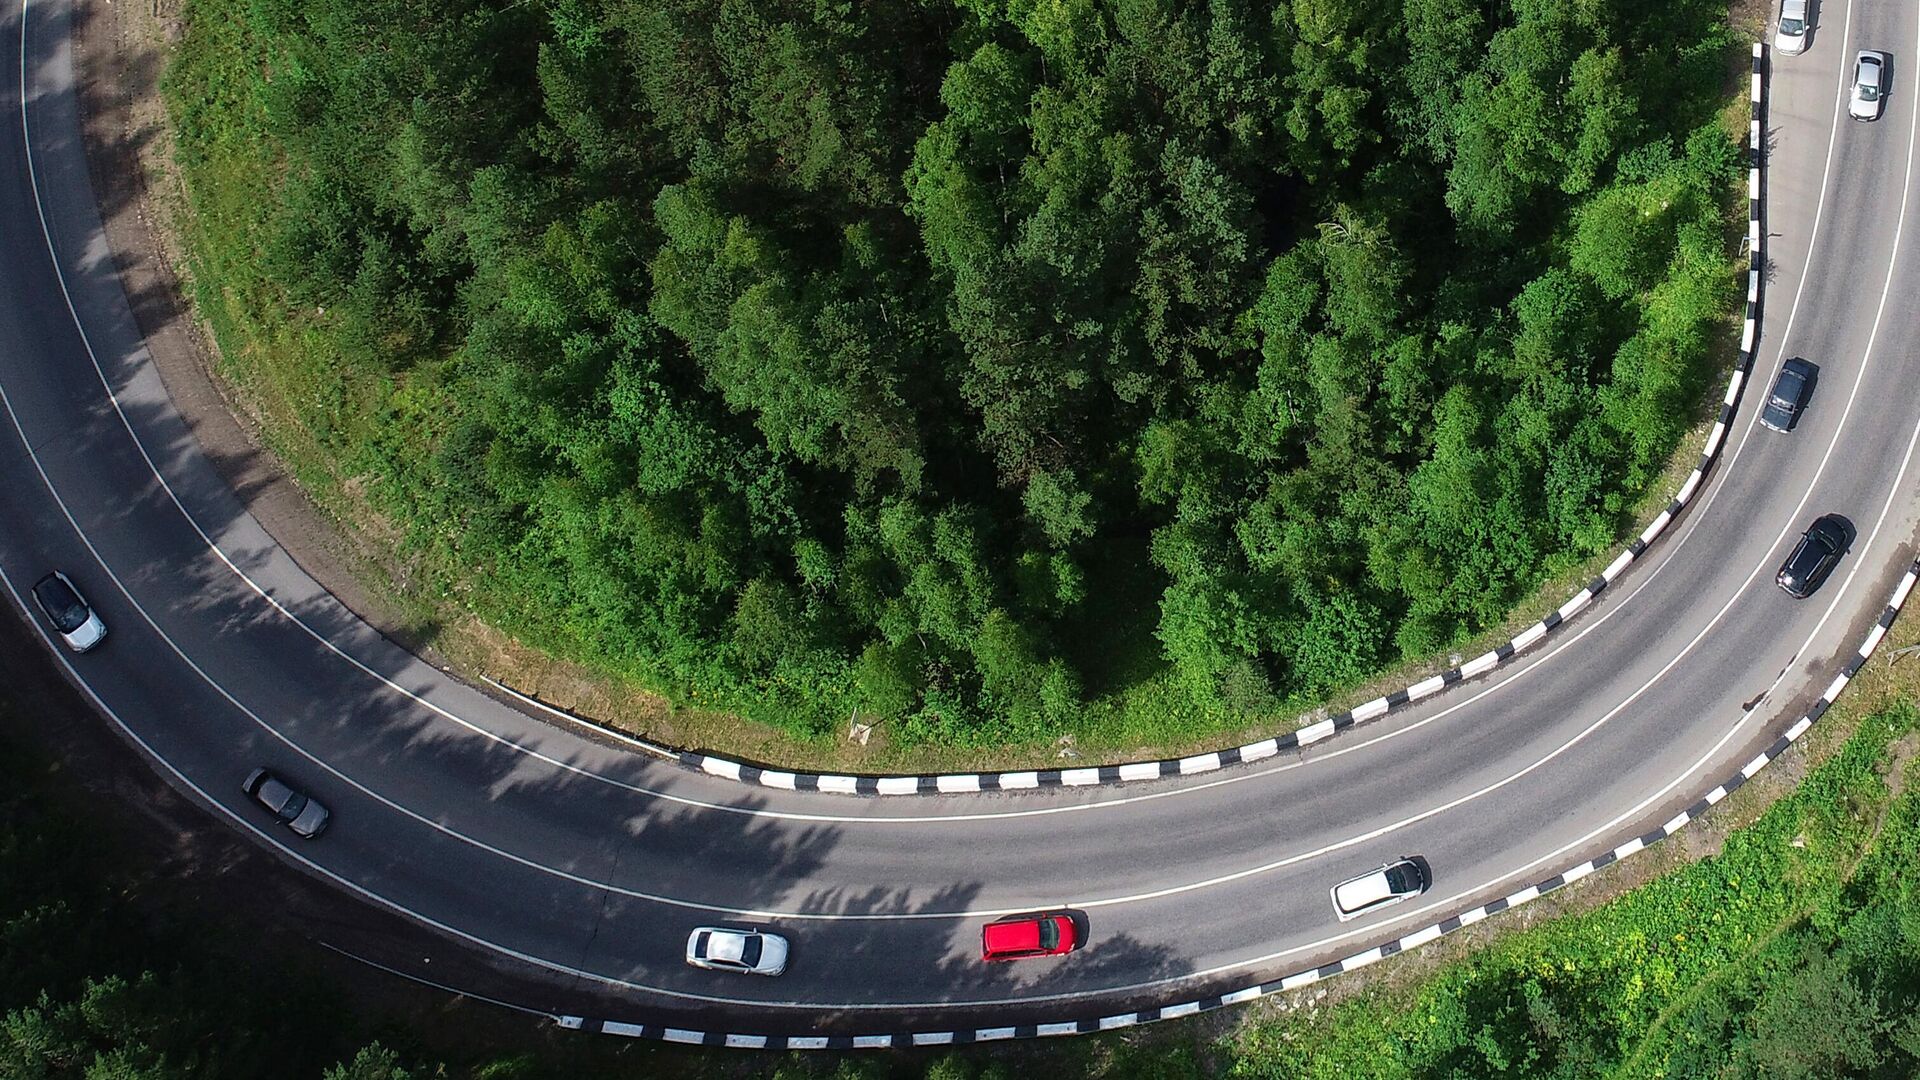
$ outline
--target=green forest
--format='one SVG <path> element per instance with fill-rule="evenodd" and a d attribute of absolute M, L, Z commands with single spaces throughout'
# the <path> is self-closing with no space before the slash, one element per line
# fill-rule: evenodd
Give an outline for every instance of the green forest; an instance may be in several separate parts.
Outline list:
<path fill-rule="evenodd" d="M 351 496 L 389 526 L 433 593 L 552 653 L 806 736 L 836 729 L 858 707 L 904 742 L 974 747 L 1032 740 L 1149 711 L 1196 732 L 1240 724 L 1354 685 L 1396 660 L 1431 656 L 1498 622 L 1540 582 L 1609 548 L 1668 461 L 1730 349 L 1745 105 L 1743 52 L 1719 0 L 474 0 L 187 0 L 188 31 L 166 78 L 191 216 L 189 270 L 230 379 L 269 402 L 302 480 Z"/>

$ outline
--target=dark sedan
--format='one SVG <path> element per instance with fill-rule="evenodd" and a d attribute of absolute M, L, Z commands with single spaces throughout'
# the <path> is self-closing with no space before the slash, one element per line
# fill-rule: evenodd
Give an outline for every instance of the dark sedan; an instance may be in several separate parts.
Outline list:
<path fill-rule="evenodd" d="M 1814 366 L 1801 358 L 1793 358 L 1785 361 L 1762 409 L 1759 421 L 1766 427 L 1783 433 L 1792 429 L 1809 396 L 1816 373 Z"/>

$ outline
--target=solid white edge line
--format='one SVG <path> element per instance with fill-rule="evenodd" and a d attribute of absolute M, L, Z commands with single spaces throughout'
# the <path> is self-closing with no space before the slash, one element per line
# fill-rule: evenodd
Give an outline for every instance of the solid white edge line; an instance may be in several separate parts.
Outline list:
<path fill-rule="evenodd" d="M 23 122 L 25 114 L 27 101 L 25 97 L 24 78 L 25 56 L 24 42 L 26 35 L 26 28 L 24 22 L 24 18 L 26 10 L 27 4 L 27 0 L 22 0 L 23 25 L 22 30 L 22 65 L 23 71 L 22 75 L 23 79 L 23 88 L 22 86 L 23 96 L 22 102 Z M 1904 598 L 1904 593 L 1911 587 L 1913 576 L 1910 572 L 1909 574 L 1902 584 L 1901 589 L 1902 598 Z M 1674 819 L 1674 822 L 1678 824 L 1670 823 L 1671 827 L 1675 829 L 1685 824 L 1687 820 L 1687 816 L 1683 813 Z M 1173 1009 L 1167 1010 L 1163 1010 L 1162 1013 L 1163 1016 L 1167 1016 L 1178 1015 L 1177 1010 L 1184 1008 L 1184 1006 L 1177 1006 Z M 87 688 L 88 696 L 93 697 L 96 702 L 100 704 L 104 711 L 110 711 L 105 709 L 104 702 L 99 699 L 96 695 L 92 694 L 91 689 Z M 126 728 L 124 724 L 122 724 L 123 730 L 127 731 L 130 737 L 134 737 L 135 741 L 140 742 L 143 747 L 145 747 L 145 743 L 137 738 L 139 737 L 133 735 L 130 728 Z M 668 1029 L 668 1033 L 667 1036 L 670 1040 L 673 1039 L 676 1034 L 683 1034 L 679 1029 Z M 14 590 L 11 581 L 8 581 L 7 584 L 8 590 L 13 593 L 15 598 L 16 602 L 19 602 L 19 597 L 17 591 Z M 75 672 L 69 664 L 68 667 L 69 674 L 73 676 L 76 680 L 78 679 L 77 672 Z M 249 830 L 254 832 L 258 835 L 261 835 L 263 839 L 265 838 L 264 834 L 257 829 L 252 829 L 251 826 L 248 826 Z M 886 1041 L 885 1045 L 891 1045 L 891 1037 L 885 1037 L 887 1041 Z M 223 810 L 226 809 L 218 803 L 214 803 L 215 806 Z M 282 847 L 282 850 L 289 850 L 274 842 L 273 846 L 278 847 Z M 1761 766 L 1765 764 L 1765 758 L 1759 759 Z M 1838 680 L 1840 685 L 1844 686 L 1845 679 Z M 1198 1003 L 1193 1003 L 1193 1007 L 1196 1011 L 1198 1007 Z M 29 171 L 32 171 L 31 167 L 30 154 L 29 157 Z M 69 307 L 71 310 L 71 297 L 68 298 Z M 177 770 L 172 770 L 170 765 L 168 767 L 170 771 L 175 771 L 178 776 Z M 154 754 L 155 760 L 160 760 L 157 755 Z M 1530 891 L 1534 891 L 1532 890 L 1523 890 L 1523 893 Z M 43 219 L 43 229 L 45 228 L 44 217 Z M 1636 840 L 1631 843 L 1636 844 L 1639 842 Z M 135 438 L 136 443 L 138 443 L 137 435 Z M 147 747 L 150 754 L 151 752 L 151 748 Z M 198 791 L 198 787 L 194 787 L 194 790 Z M 185 781 L 184 775 L 180 778 Z M 188 782 L 189 786 L 193 787 L 190 782 Z M 1883 307 L 1884 305 L 1884 293 L 1883 295 Z M 77 313 L 75 317 L 77 325 Z M 36 205 L 38 200 L 36 196 Z M 64 288 L 64 279 L 62 283 Z M 131 434 L 131 430 L 129 426 L 130 435 Z M 182 512 L 184 513 L 184 508 L 182 508 Z M 49 244 L 51 242 L 49 236 Z M 1467 920 L 1463 919 L 1463 923 Z M 70 522 L 71 525 L 71 518 L 69 518 Z M 215 548 L 216 552 L 219 549 Z M 329 647 L 332 647 L 329 642 Z M 16 428 L 17 426 L 17 419 L 16 421 Z M 158 475 L 157 470 L 156 471 L 156 475 Z M 189 520 L 191 520 L 190 515 L 189 516 Z M 117 401 L 116 403 L 116 409 L 117 407 Z M 157 630 L 157 626 L 154 628 Z M 246 824 L 243 821 L 242 824 Z M 273 841 L 268 841 L 271 843 Z M 164 479 L 162 482 L 164 483 Z M 1522 635 L 1523 637 L 1526 635 Z M 117 720 L 117 716 L 115 719 Z M 56 264 L 57 266 L 57 259 Z M 90 345 L 89 350 L 90 352 Z M 144 447 L 143 452 L 144 454 Z M 1757 48 L 1756 51 L 1757 54 Z M 1910 154 L 1911 157 L 1911 151 Z M 123 418 L 124 421 L 124 415 Z M 176 502 L 177 505 L 177 499 Z M 97 558 L 97 552 L 96 555 Z"/>
<path fill-rule="evenodd" d="M 205 545 L 237 576 L 284 616 L 303 629 L 320 644 L 397 692 L 482 736 L 544 761 L 550 765 L 643 794 L 675 801 L 717 809 L 730 809 L 724 806 L 708 804 L 644 788 L 608 777 L 595 771 L 581 768 L 533 750 L 514 740 L 488 730 L 449 711 L 378 673 L 346 652 L 293 613 L 238 567 L 200 526 L 197 520 L 187 510 L 151 457 L 120 406 L 83 326 L 66 285 L 64 268 L 60 264 L 56 249 L 39 200 L 36 172 L 33 166 L 29 123 L 27 123 L 26 56 L 25 52 L 27 0 L 22 0 L 22 5 L 21 106 L 23 133 L 28 133 L 26 159 L 30 179 L 35 192 L 35 205 L 42 229 L 69 312 L 99 378 L 130 437 L 157 481 L 181 514 L 200 537 Z M 721 778 L 740 781 L 742 763 L 707 756 L 703 761 L 703 771 Z M 883 780 L 880 785 L 880 794 L 913 794 L 919 791 L 916 777 L 910 787 L 904 781 L 910 778 L 892 778 L 903 782 L 889 785 Z M 1750 198 L 1758 198 L 1760 169 L 1757 165 L 1749 171 Z M 1067 773 L 1063 773 L 1062 786 L 1085 786 L 1082 770 L 1068 770 L 1075 778 L 1067 780 Z M 837 785 L 832 786 L 822 783 L 819 789 L 823 791 L 852 794 Z M 1688 484 L 1689 493 L 1680 496 L 1678 500 L 1684 503 L 1690 495 L 1690 488 L 1699 480 L 1697 471 Z M 666 751 L 638 742 L 650 751 L 666 755 Z M 1379 714 L 1371 713 L 1364 717 L 1355 709 L 1354 718 L 1358 720 Z M 1750 337 L 1743 346 L 1743 351 L 1751 351 Z M 1515 652 L 1525 648 L 1516 638 Z M 1750 333 L 1753 328 L 1753 321 L 1749 319 L 1746 326 Z M 320 592 L 331 599 L 331 594 L 321 587 Z M 1642 542 L 1650 542 L 1650 538 L 1643 532 Z M 706 767 L 719 762 L 719 768 Z M 1538 638 L 1528 639 L 1528 646 Z M 1386 712 L 1383 699 L 1381 712 Z M 130 603 L 133 598 L 127 593 Z"/>

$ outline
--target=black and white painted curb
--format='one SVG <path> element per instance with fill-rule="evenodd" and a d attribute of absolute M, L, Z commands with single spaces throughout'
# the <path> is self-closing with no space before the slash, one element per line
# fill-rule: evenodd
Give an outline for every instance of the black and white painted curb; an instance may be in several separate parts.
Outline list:
<path fill-rule="evenodd" d="M 1338 974 L 1359 968 L 1426 943 L 1553 892 L 1673 835 L 1740 787 L 1784 753 L 1821 718 L 1877 649 L 1920 576 L 1920 559 L 1908 569 L 1862 644 L 1809 710 L 1762 752 L 1668 821 L 1601 854 L 1519 890 L 1383 944 L 1316 967 L 1226 993 L 1167 1005 L 1095 1018 L 960 1030 L 841 1036 L 758 1035 L 699 1030 L 572 1016 L 554 1017 L 561 1027 L 689 1044 L 779 1050 L 893 1048 L 965 1044 L 1021 1038 L 1092 1033 L 1203 1013 L 1304 987 Z"/>
<path fill-rule="evenodd" d="M 1505 643 L 1472 660 L 1293 732 L 1236 747 L 1179 758 L 1072 768 L 980 773 L 901 775 L 814 774 L 777 769 L 640 739 L 554 706 L 487 677 L 484 681 L 520 702 L 709 775 L 770 788 L 856 795 L 928 795 L 1091 786 L 1207 773 L 1315 744 L 1341 731 L 1433 695 L 1457 683 L 1483 675 L 1537 643 L 1589 605 L 1658 539 L 1702 489 L 1707 472 L 1719 456 L 1746 379 L 1751 371 L 1757 339 L 1763 265 L 1762 240 L 1763 97 L 1766 83 L 1764 45 L 1757 43 L 1752 47 L 1751 112 L 1748 154 L 1748 285 L 1738 359 L 1697 465 L 1662 512 L 1595 579 L 1556 610 Z"/>

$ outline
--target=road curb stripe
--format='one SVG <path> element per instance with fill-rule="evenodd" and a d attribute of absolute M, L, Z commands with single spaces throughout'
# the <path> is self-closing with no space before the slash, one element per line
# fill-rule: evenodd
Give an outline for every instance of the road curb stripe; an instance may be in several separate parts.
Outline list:
<path fill-rule="evenodd" d="M 1828 709 L 1849 680 L 1841 676 L 1815 704 L 1767 748 L 1688 807 L 1648 833 L 1633 837 L 1596 856 L 1510 893 L 1383 943 L 1331 962 L 1226 993 L 1112 1015 L 1013 1027 L 853 1037 L 852 1045 L 889 1046 L 904 1038 L 914 1045 L 959 1043 L 1021 1037 L 1039 1037 L 1116 1029 L 1159 1020 L 1194 1015 L 1298 989 L 1428 943 L 1505 911 L 1545 896 L 1666 839 L 1694 821 L 1788 751 Z M 560 1027 L 622 1035 L 641 1035 L 681 1042 L 701 1033 L 569 1016 L 555 1017 Z M 1920 559 L 1910 564 L 1875 624 L 1876 631 L 1891 623 L 1920 579 Z M 814 1036 L 768 1036 L 762 1046 L 789 1050 L 811 1048 L 829 1040 Z M 1856 653 L 1862 661 L 1877 649 L 1885 634 L 1869 632 Z"/>

